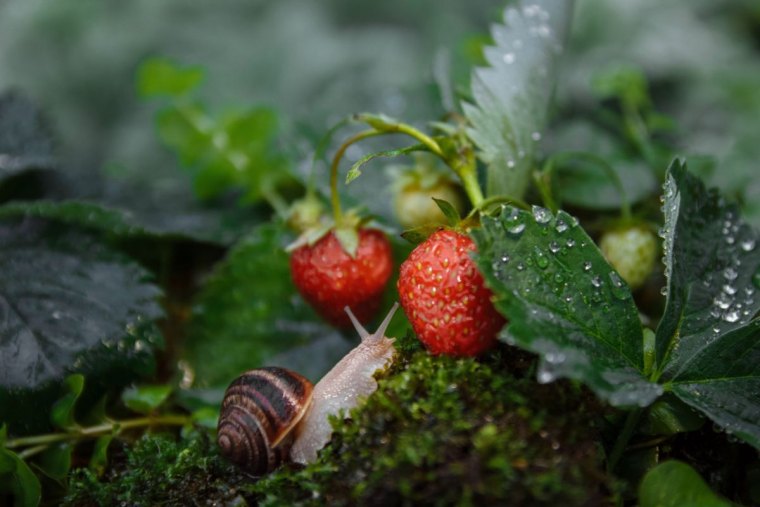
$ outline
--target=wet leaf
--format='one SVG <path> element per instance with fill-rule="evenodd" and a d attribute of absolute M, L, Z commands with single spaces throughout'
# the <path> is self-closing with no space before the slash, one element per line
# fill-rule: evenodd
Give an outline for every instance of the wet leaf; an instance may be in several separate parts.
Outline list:
<path fill-rule="evenodd" d="M 501 335 L 505 341 L 539 354 L 541 358 L 537 380 L 543 383 L 562 377 L 582 380 L 601 397 L 618 406 L 647 406 L 662 392 L 661 387 L 646 380 L 642 374 L 645 367 L 642 332 L 637 310 L 627 285 L 605 261 L 601 253 L 574 217 L 560 211 L 556 217 L 544 208 L 534 207 L 532 213 L 506 206 L 498 218 L 483 217 L 483 228 L 473 232 L 478 252 L 475 257 L 479 267 L 495 296 L 495 307 L 510 320 Z"/>
<path fill-rule="evenodd" d="M 75 426 L 74 411 L 76 403 L 80 396 L 84 387 L 84 376 L 80 374 L 75 374 L 67 377 L 63 383 L 67 392 L 52 407 L 50 418 L 52 423 L 56 428 L 65 430 Z"/>
<path fill-rule="evenodd" d="M 676 160 L 669 169 L 666 180 L 664 205 L 665 223 L 663 230 L 668 296 L 665 313 L 656 332 L 656 378 L 686 403 L 702 411 L 720 426 L 755 446 L 760 448 L 760 320 L 758 316 L 760 301 L 756 294 L 759 287 L 760 251 L 757 232 L 741 220 L 736 206 L 726 203 L 715 190 L 706 190 L 702 182 L 688 173 L 683 165 Z"/>
<path fill-rule="evenodd" d="M 731 507 L 733 504 L 717 496 L 694 469 L 685 463 L 677 461 L 667 461 L 650 470 L 643 479 L 639 488 L 639 507 Z"/>
<path fill-rule="evenodd" d="M 473 103 L 463 103 L 463 111 L 473 126 L 467 133 L 480 149 L 480 158 L 488 165 L 487 194 L 521 198 L 528 185 L 530 172 L 547 113 L 554 84 L 555 62 L 564 45 L 574 2 L 568 0 L 558 1 L 539 1 L 508 8 L 504 11 L 503 24 L 492 26 L 493 45 L 483 49 L 488 66 L 474 69 L 471 81 Z"/>
<path fill-rule="evenodd" d="M 91 231 L 101 233 L 110 238 L 127 239 L 172 240 L 190 240 L 223 244 L 230 243 L 237 233 L 235 224 L 221 214 L 210 210 L 180 210 L 175 208 L 172 213 L 163 212 L 163 216 L 144 210 L 134 210 L 93 202 L 74 200 L 57 201 L 47 200 L 10 202 L 0 207 L 0 219 L 7 218 L 28 217 L 43 218 L 65 224 L 74 225 Z"/>
<path fill-rule="evenodd" d="M 129 388 L 122 393 L 122 400 L 127 407 L 136 412 L 143 414 L 148 414 L 154 411 L 164 403 L 172 392 L 173 387 L 169 385 L 150 385 Z"/>
<path fill-rule="evenodd" d="M 65 479 L 71 467 L 73 444 L 66 442 L 50 445 L 41 455 L 38 464 L 41 470 L 47 475 L 52 478 L 60 481 Z"/>
<path fill-rule="evenodd" d="M 136 264 L 110 251 L 89 236 L 35 221 L 25 221 L 20 223 L 0 223 L 0 383 L 0 406 L 14 406 L 17 410 L 1 413 L 2 420 L 10 422 L 14 433 L 48 422 L 48 409 L 59 396 L 59 385 L 67 374 L 82 373 L 93 387 L 92 393 L 119 386 L 151 371 L 154 364 L 152 349 L 161 343 L 160 337 L 153 332 L 152 321 L 162 314 L 156 301 L 159 289 L 147 281 L 148 273 Z M 60 423 L 65 422 L 71 411 L 63 410 Z"/>
<path fill-rule="evenodd" d="M 0 445 L 0 493 L 10 492 L 15 499 L 16 505 L 23 507 L 36 507 L 39 503 L 41 496 L 41 488 L 39 480 L 34 474 L 26 463 L 15 453 Z M 7 427 L 4 425 L 0 425 L 0 444 L 4 444 L 7 437 Z"/>

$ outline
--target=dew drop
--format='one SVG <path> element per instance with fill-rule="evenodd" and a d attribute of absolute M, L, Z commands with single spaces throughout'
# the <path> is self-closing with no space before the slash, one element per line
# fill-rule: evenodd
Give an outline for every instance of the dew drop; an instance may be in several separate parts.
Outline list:
<path fill-rule="evenodd" d="M 545 367 L 540 367 L 537 376 L 537 381 L 542 384 L 546 384 L 551 382 L 555 380 L 555 375 Z"/>
<path fill-rule="evenodd" d="M 737 288 L 729 284 L 724 284 L 723 287 L 723 292 L 724 292 L 729 295 L 733 295 L 737 293 Z"/>
<path fill-rule="evenodd" d="M 623 300 L 627 298 L 628 294 L 625 284 L 618 274 L 612 270 L 609 274 L 613 296 L 618 299 Z"/>
<path fill-rule="evenodd" d="M 576 242 L 575 241 L 575 240 L 571 238 L 567 240 L 566 245 L 568 248 L 572 248 L 574 247 Z"/>
<path fill-rule="evenodd" d="M 537 245 L 534 250 L 534 256 L 536 264 L 540 269 L 545 269 L 549 266 L 549 261 L 544 253 L 540 249 Z"/>
<path fill-rule="evenodd" d="M 568 225 L 567 224 L 564 220 L 560 219 L 559 218 L 556 222 L 555 228 L 558 233 L 563 233 L 568 229 Z"/>
<path fill-rule="evenodd" d="M 554 254 L 558 253 L 559 252 L 561 247 L 559 245 L 556 241 L 552 241 L 549 246 L 549 250 Z"/>
<path fill-rule="evenodd" d="M 510 158 L 507 162 L 507 167 L 511 169 L 515 167 L 515 161 L 511 159 Z"/>
<path fill-rule="evenodd" d="M 532 211 L 533 215 L 536 222 L 543 225 L 547 223 L 551 220 L 552 216 L 551 212 L 547 209 L 536 205 L 532 205 Z"/>
<path fill-rule="evenodd" d="M 518 236 L 522 234 L 526 227 L 524 223 L 519 223 L 512 226 L 511 226 L 507 229 L 509 233 Z"/>
<path fill-rule="evenodd" d="M 525 265 L 521 262 L 517 264 L 516 269 L 519 271 L 523 271 L 525 269 Z"/>
<path fill-rule="evenodd" d="M 602 281 L 601 279 L 598 275 L 593 278 L 592 277 L 591 283 L 594 287 L 598 288 L 602 286 Z"/>
<path fill-rule="evenodd" d="M 754 239 L 747 239 L 749 240 L 742 241 L 740 244 L 741 249 L 746 252 L 750 252 L 751 251 L 755 248 L 756 242 Z"/>
<path fill-rule="evenodd" d="M 740 317 L 740 315 L 738 311 L 734 310 L 726 312 L 723 316 L 723 320 L 730 323 L 734 323 L 738 321 Z"/>
<path fill-rule="evenodd" d="M 666 286 L 662 286 L 660 290 L 660 294 L 667 297 L 668 293 L 668 287 Z"/>
<path fill-rule="evenodd" d="M 516 58 L 515 54 L 511 52 L 509 52 L 504 54 L 503 59 L 504 63 L 509 64 L 507 65 L 514 63 Z"/>
<path fill-rule="evenodd" d="M 531 139 L 536 142 L 541 140 L 541 133 L 537 131 L 534 131 L 531 135 Z"/>
<path fill-rule="evenodd" d="M 723 275 L 726 280 L 731 281 L 735 280 L 737 278 L 738 274 L 733 268 L 729 267 L 723 271 Z"/>
<path fill-rule="evenodd" d="M 500 259 L 502 263 L 506 264 L 507 263 L 508 263 L 510 259 L 509 255 L 505 255 L 507 254 L 503 255 L 502 255 L 501 259 Z"/>
<path fill-rule="evenodd" d="M 591 270 L 592 266 L 592 263 L 589 261 L 585 261 L 583 264 L 583 270 L 587 272 Z"/>

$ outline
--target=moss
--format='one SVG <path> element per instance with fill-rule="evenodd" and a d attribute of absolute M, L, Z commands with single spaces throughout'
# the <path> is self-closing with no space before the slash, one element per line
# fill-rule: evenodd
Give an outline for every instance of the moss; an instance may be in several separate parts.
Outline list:
<path fill-rule="evenodd" d="M 431 356 L 418 351 L 407 361 L 400 361 L 380 384 L 380 388 L 363 406 L 352 411 L 350 419 L 333 421 L 336 430 L 331 443 L 321 452 L 317 462 L 304 468 L 292 466 L 277 471 L 250 487 L 262 505 L 408 505 L 415 504 L 462 505 L 605 505 L 608 497 L 608 481 L 600 466 L 601 455 L 595 442 L 598 438 L 594 422 L 594 402 L 579 389 L 567 382 L 539 385 L 529 376 L 521 377 L 519 372 L 527 366 L 523 356 L 503 360 L 498 352 L 485 362 Z M 516 369 L 517 375 L 503 373 Z"/>
<path fill-rule="evenodd" d="M 123 506 L 144 505 L 181 506 L 189 505 L 189 498 L 198 505 L 246 505 L 245 500 L 240 496 L 237 487 L 245 480 L 238 472 L 219 457 L 207 434 L 195 433 L 178 440 L 168 435 L 145 435 L 130 447 L 116 448 L 111 459 L 112 465 L 103 477 L 99 478 L 88 469 L 78 469 L 70 476 L 68 494 L 61 505 L 79 507 L 125 505 Z"/>

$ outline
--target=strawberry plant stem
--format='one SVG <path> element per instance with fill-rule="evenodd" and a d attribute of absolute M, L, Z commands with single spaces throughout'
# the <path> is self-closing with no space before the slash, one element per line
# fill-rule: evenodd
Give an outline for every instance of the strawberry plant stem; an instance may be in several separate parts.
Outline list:
<path fill-rule="evenodd" d="M 608 456 L 608 460 L 607 467 L 609 472 L 613 472 L 629 442 L 636 428 L 636 426 L 642 414 L 642 409 L 635 409 L 629 413 L 614 445 Z"/>
<path fill-rule="evenodd" d="M 382 135 L 385 133 L 374 129 L 370 129 L 358 133 L 346 140 L 339 148 L 333 158 L 330 177 L 331 199 L 335 223 L 337 227 L 341 222 L 343 217 L 341 207 L 338 189 L 338 166 L 345 152 L 351 145 L 368 138 Z"/>
<path fill-rule="evenodd" d="M 104 423 L 87 427 L 73 427 L 63 432 L 22 437 L 6 440 L 5 448 L 11 449 L 32 446 L 28 451 L 30 452 L 38 446 L 45 447 L 53 443 L 65 441 L 72 441 L 97 437 L 106 434 L 134 428 L 154 426 L 182 426 L 192 422 L 190 416 L 177 414 L 168 414 L 163 416 L 145 417 Z"/>

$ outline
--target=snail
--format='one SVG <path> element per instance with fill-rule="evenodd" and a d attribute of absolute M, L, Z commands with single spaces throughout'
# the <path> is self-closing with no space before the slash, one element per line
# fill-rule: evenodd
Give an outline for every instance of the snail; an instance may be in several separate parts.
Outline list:
<path fill-rule="evenodd" d="M 296 463 L 307 464 L 316 460 L 317 453 L 330 440 L 332 432 L 328 417 L 357 406 L 361 398 L 368 396 L 378 388 L 374 373 L 390 364 L 395 353 L 394 339 L 385 337 L 384 334 L 398 306 L 396 302 L 374 334 L 367 333 L 347 306 L 345 310 L 362 339 L 361 343 L 349 352 L 314 386 L 301 374 L 279 367 L 266 367 L 247 371 L 233 381 L 225 392 L 218 425 L 217 440 L 222 455 L 253 475 L 262 475 L 271 471 L 288 459 Z"/>

